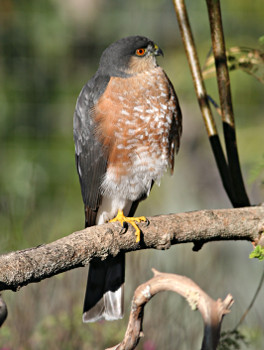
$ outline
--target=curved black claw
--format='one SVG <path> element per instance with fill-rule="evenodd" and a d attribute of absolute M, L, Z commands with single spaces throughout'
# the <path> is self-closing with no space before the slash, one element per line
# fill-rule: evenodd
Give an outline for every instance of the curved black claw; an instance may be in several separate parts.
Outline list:
<path fill-rule="evenodd" d="M 148 219 L 149 218 L 144 218 L 147 220 L 144 221 L 145 225 L 145 227 L 149 226 L 150 222 Z"/>
<path fill-rule="evenodd" d="M 124 221 L 122 225 L 123 227 L 121 231 L 120 230 L 120 235 L 125 234 L 127 232 L 128 228 L 128 223 Z"/>

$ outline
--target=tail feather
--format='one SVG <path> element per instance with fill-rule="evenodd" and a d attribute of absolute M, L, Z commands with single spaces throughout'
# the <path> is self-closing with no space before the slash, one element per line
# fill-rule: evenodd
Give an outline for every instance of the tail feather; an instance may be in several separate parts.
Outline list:
<path fill-rule="evenodd" d="M 103 319 L 108 320 L 116 320 L 123 317 L 124 309 L 124 291 L 125 269 L 125 255 L 122 253 L 115 257 L 109 257 L 103 261 L 99 260 L 91 262 L 89 271 L 84 303 L 83 314 L 83 322 L 95 322 Z"/>

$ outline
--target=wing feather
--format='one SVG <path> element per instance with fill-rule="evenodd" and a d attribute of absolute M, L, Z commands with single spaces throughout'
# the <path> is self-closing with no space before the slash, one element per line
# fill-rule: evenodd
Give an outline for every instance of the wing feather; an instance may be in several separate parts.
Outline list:
<path fill-rule="evenodd" d="M 83 201 L 85 206 L 86 220 L 86 226 L 94 225 L 97 211 L 102 199 L 100 191 L 101 182 L 107 167 L 107 153 L 96 136 L 95 131 L 96 127 L 95 118 L 94 107 L 100 97 L 105 90 L 110 77 L 95 75 L 83 88 L 77 100 L 74 116 L 74 129 L 75 157 L 77 170 L 80 182 Z"/>
<path fill-rule="evenodd" d="M 174 164 L 174 160 L 175 154 L 177 154 L 179 150 L 180 144 L 180 140 L 182 133 L 182 117 L 181 110 L 178 99 L 173 86 L 171 82 L 167 76 L 166 75 L 168 82 L 170 95 L 170 99 L 173 99 L 175 108 L 173 113 L 173 117 L 171 127 L 169 134 L 169 140 L 170 160 L 170 164 L 171 172 L 173 172 Z"/>

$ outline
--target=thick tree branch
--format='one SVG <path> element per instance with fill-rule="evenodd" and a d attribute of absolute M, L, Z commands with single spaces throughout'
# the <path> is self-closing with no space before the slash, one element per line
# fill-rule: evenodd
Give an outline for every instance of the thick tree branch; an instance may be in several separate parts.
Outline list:
<path fill-rule="evenodd" d="M 142 328 L 144 309 L 145 305 L 149 302 L 151 298 L 161 291 L 172 291 L 177 293 L 184 297 L 188 302 L 192 310 L 198 309 L 202 316 L 204 323 L 204 335 L 202 345 L 202 350 L 216 350 L 219 340 L 222 320 L 224 315 L 228 313 L 233 303 L 233 297 L 229 294 L 223 302 L 220 298 L 216 301 L 211 298 L 195 283 L 190 279 L 184 276 L 166 273 L 161 273 L 154 269 L 153 268 L 154 277 L 137 288 L 133 297 L 128 326 L 123 341 L 118 345 L 106 350 L 131 350 L 135 349 L 140 339 L 143 335 Z"/>
<path fill-rule="evenodd" d="M 0 290 L 11 290 L 16 291 L 21 287 L 31 283 L 36 282 L 71 269 L 86 265 L 95 257 L 104 259 L 109 255 L 115 256 L 121 251 L 129 252 L 129 251 L 152 248 L 157 249 L 168 249 L 172 245 L 182 243 L 192 242 L 199 245 L 210 241 L 225 240 L 247 240 L 257 243 L 260 235 L 264 230 L 264 206 L 251 207 L 234 209 L 208 210 L 196 211 L 178 214 L 163 215 L 149 218 L 150 225 L 140 224 L 142 235 L 140 243 L 136 243 L 133 229 L 130 226 L 126 234 L 121 234 L 121 227 L 117 222 L 88 228 L 71 234 L 51 243 L 32 248 L 0 255 Z"/>

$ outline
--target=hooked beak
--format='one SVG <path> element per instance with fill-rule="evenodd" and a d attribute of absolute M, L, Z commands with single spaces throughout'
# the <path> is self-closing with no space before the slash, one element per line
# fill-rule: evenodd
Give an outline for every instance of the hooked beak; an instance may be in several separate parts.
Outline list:
<path fill-rule="evenodd" d="M 156 56 L 160 56 L 160 55 L 164 56 L 162 49 L 160 48 L 155 44 L 154 49 L 154 55 Z"/>

